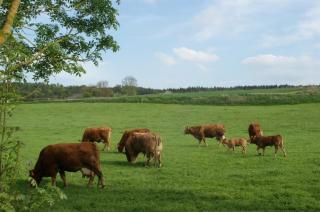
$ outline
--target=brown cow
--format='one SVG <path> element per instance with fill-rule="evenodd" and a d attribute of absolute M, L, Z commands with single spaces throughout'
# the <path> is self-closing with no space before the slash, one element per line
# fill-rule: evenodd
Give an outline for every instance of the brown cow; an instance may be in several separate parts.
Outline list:
<path fill-rule="evenodd" d="M 51 182 L 54 187 L 56 183 L 56 176 L 58 171 L 64 183 L 64 186 L 67 186 L 65 171 L 74 172 L 78 171 L 85 168 L 91 171 L 99 177 L 98 186 L 100 185 L 102 189 L 105 185 L 103 175 L 101 171 L 100 164 L 99 153 L 96 144 L 87 142 L 81 143 L 64 143 L 49 145 L 42 149 L 34 169 L 29 171 L 30 176 L 39 184 L 43 177 L 51 177 Z M 91 175 L 87 186 L 91 186 L 95 175 Z"/>
<path fill-rule="evenodd" d="M 275 135 L 273 136 L 255 136 L 251 139 L 251 143 L 253 143 L 257 145 L 257 151 L 258 155 L 260 155 L 259 150 L 261 147 L 263 150 L 263 156 L 264 154 L 266 145 L 267 146 L 275 146 L 275 158 L 277 153 L 277 152 L 279 148 L 281 149 L 284 155 L 285 158 L 286 156 L 286 152 L 284 147 L 283 140 L 281 135 Z"/>
<path fill-rule="evenodd" d="M 223 137 L 225 133 L 225 129 L 224 125 L 220 124 L 213 124 L 209 125 L 202 125 L 196 126 L 186 127 L 184 133 L 193 135 L 199 142 L 199 147 L 202 141 L 208 146 L 206 142 L 205 138 L 213 138 L 215 137 L 221 144 L 222 137 Z"/>
<path fill-rule="evenodd" d="M 242 152 L 245 156 L 247 149 L 247 144 L 248 146 L 247 139 L 243 138 L 238 138 L 226 139 L 224 136 L 222 142 L 222 143 L 225 147 L 225 144 L 229 149 L 233 149 L 234 152 L 235 148 L 235 147 L 240 146 L 242 147 Z"/>
<path fill-rule="evenodd" d="M 146 132 L 150 132 L 150 130 L 146 128 L 137 128 L 139 129 L 126 130 L 123 134 L 118 144 L 117 143 L 118 152 L 121 153 L 122 153 L 124 148 L 127 141 L 130 136 L 131 135 L 136 132 L 144 133 Z"/>
<path fill-rule="evenodd" d="M 135 132 L 130 135 L 126 143 L 125 144 L 125 152 L 128 162 L 133 163 L 134 163 L 139 153 L 143 153 L 147 158 L 145 162 L 145 165 L 149 165 L 151 159 L 153 158 L 155 163 L 159 167 L 161 167 L 161 156 L 163 148 L 163 145 L 160 136 L 157 134 L 149 132 L 145 133 L 139 133 Z"/>
<path fill-rule="evenodd" d="M 82 141 L 83 142 L 101 142 L 101 140 L 104 144 L 102 151 L 107 147 L 107 152 L 110 148 L 111 142 L 111 135 L 112 129 L 108 127 L 100 127 L 96 128 L 86 128 L 83 134 Z"/>
<path fill-rule="evenodd" d="M 262 136 L 263 134 L 263 132 L 261 128 L 259 123 L 251 123 L 248 128 L 248 131 L 250 140 L 253 140 L 251 139 L 255 136 Z"/>

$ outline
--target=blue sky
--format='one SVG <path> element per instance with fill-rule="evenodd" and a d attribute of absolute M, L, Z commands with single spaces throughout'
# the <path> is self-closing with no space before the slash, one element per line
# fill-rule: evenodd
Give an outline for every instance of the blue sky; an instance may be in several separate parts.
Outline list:
<path fill-rule="evenodd" d="M 97 68 L 89 63 L 83 64 L 88 72 L 80 77 L 61 74 L 51 78 L 51 82 L 67 85 L 94 85 L 101 80 L 107 80 L 110 86 L 121 84 L 121 80 L 126 76 L 132 76 L 136 78 L 139 86 L 157 88 L 173 88 L 193 86 L 225 86 L 248 85 L 277 84 L 320 84 L 320 0 L 314 0 L 122 0 L 119 9 L 120 30 L 112 33 L 120 46 L 120 51 L 116 53 L 106 52 L 104 59 Z"/>

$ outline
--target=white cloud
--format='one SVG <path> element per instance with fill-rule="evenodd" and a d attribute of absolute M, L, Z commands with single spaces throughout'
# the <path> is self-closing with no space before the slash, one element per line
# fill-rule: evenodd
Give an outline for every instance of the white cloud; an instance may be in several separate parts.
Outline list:
<path fill-rule="evenodd" d="M 242 60 L 242 64 L 249 65 L 253 65 L 270 66 L 281 67 L 295 65 L 295 63 L 299 62 L 300 59 L 294 58 L 296 57 L 277 56 L 270 54 L 266 54 L 264 55 L 260 55 L 252 57 L 244 58 L 246 59 Z"/>
<path fill-rule="evenodd" d="M 208 53 L 202 51 L 198 51 L 184 47 L 179 47 L 181 48 L 174 48 L 173 51 L 176 56 L 183 60 L 198 62 L 214 62 L 218 60 L 219 60 L 219 58 L 218 56 L 214 54 Z"/>
<path fill-rule="evenodd" d="M 262 42 L 262 46 L 264 47 L 268 47 L 286 45 L 303 40 L 306 40 L 311 39 L 315 37 L 320 36 L 320 4 L 318 1 L 312 8 L 307 11 L 297 23 L 291 26 L 289 26 L 286 30 L 289 32 L 285 33 L 281 32 L 281 34 L 279 35 L 273 34 L 265 35 Z"/>
<path fill-rule="evenodd" d="M 248 28 L 251 23 L 255 21 L 253 15 L 270 10 L 271 12 L 274 8 L 278 9 L 288 4 L 289 0 L 263 0 L 265 1 L 257 0 L 219 0 L 208 6 L 203 10 L 196 15 L 191 22 L 191 25 L 197 29 L 196 38 L 200 41 L 204 41 L 221 34 L 225 34 L 229 35 L 244 31 Z"/>
<path fill-rule="evenodd" d="M 161 52 L 156 53 L 155 55 L 159 60 L 168 65 L 172 65 L 176 64 L 176 63 L 175 59 L 171 56 Z"/>

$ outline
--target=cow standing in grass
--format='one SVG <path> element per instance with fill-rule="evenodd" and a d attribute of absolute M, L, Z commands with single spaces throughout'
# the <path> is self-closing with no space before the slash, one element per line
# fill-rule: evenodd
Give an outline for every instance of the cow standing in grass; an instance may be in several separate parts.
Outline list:
<path fill-rule="evenodd" d="M 56 184 L 56 176 L 58 171 L 63 181 L 65 187 L 67 185 L 65 171 L 71 172 L 75 172 L 84 169 L 95 174 L 90 174 L 89 178 L 88 186 L 91 186 L 95 175 L 97 175 L 99 179 L 98 184 L 102 188 L 105 186 L 102 171 L 101 173 L 99 153 L 96 144 L 87 142 L 83 142 L 81 143 L 64 143 L 49 145 L 42 149 L 34 169 L 29 171 L 29 175 L 39 184 L 43 177 L 51 177 L 51 182 L 54 187 Z"/>
<path fill-rule="evenodd" d="M 154 159 L 155 165 L 159 167 L 161 167 L 162 163 L 161 160 L 163 148 L 163 145 L 160 137 L 158 134 L 149 132 L 145 133 L 141 133 L 135 132 L 130 135 L 125 144 L 125 152 L 127 159 L 129 163 L 135 163 L 137 157 L 139 153 L 143 153 L 146 157 L 145 166 L 149 165 L 151 159 Z"/>
<path fill-rule="evenodd" d="M 233 150 L 233 152 L 235 151 L 235 147 L 240 146 L 242 147 L 242 151 L 243 155 L 246 155 L 248 142 L 247 143 L 247 139 L 243 138 L 236 138 L 226 139 L 224 136 L 222 139 L 222 143 L 225 147 L 225 144 L 228 148 Z"/>
<path fill-rule="evenodd" d="M 250 142 L 257 145 L 257 152 L 260 156 L 259 149 L 262 149 L 263 151 L 262 155 L 264 155 L 265 151 L 265 148 L 268 146 L 274 146 L 275 148 L 275 158 L 279 148 L 281 149 L 284 155 L 284 157 L 286 157 L 286 153 L 283 142 L 283 139 L 281 135 L 267 136 L 261 136 L 257 135 L 259 136 L 253 136 Z"/>
<path fill-rule="evenodd" d="M 189 126 L 186 127 L 184 133 L 193 135 L 199 142 L 199 147 L 202 141 L 203 141 L 206 146 L 208 146 L 206 142 L 205 138 L 216 138 L 221 144 L 222 137 L 223 137 L 225 133 L 225 129 L 224 125 L 220 124 L 209 124 L 211 125 L 207 125 Z"/>
<path fill-rule="evenodd" d="M 121 153 L 123 152 L 125 145 L 128 139 L 133 133 L 137 132 L 141 133 L 145 133 L 150 132 L 150 130 L 146 128 L 137 128 L 139 129 L 126 130 L 123 134 L 118 144 L 117 145 L 118 152 Z"/>
<path fill-rule="evenodd" d="M 86 128 L 83 134 L 82 141 L 83 142 L 103 142 L 104 144 L 104 146 L 102 150 L 103 152 L 107 147 L 107 152 L 110 148 L 111 142 L 111 135 L 112 129 L 109 127 L 98 127 L 96 128 Z"/>

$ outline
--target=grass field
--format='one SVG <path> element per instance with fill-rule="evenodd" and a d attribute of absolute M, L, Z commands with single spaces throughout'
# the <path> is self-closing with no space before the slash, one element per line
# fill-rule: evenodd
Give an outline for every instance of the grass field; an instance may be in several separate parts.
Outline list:
<path fill-rule="evenodd" d="M 22 152 L 23 166 L 17 185 L 22 190 L 30 189 L 27 184 L 27 161 L 36 162 L 40 150 L 45 146 L 53 143 L 78 141 L 81 137 L 84 128 L 89 126 L 110 125 L 113 129 L 111 152 L 101 152 L 101 163 L 106 182 L 106 188 L 102 190 L 95 187 L 90 189 L 86 188 L 87 180 L 81 178 L 80 173 L 67 173 L 69 187 L 63 190 L 69 198 L 57 204 L 50 210 L 57 211 L 173 211 L 274 210 L 320 210 L 320 110 L 320 104 L 264 106 L 212 106 L 144 104 L 98 103 L 52 103 L 48 104 L 22 104 L 17 107 L 12 123 L 23 128 L 17 135 L 25 144 Z M 250 144 L 247 157 L 242 157 L 240 148 L 234 153 L 228 152 L 214 140 L 209 140 L 209 147 L 198 147 L 195 139 L 189 135 L 183 135 L 184 126 L 205 123 L 224 123 L 227 130 L 227 137 L 247 136 L 247 127 L 251 121 L 259 121 L 266 135 L 279 134 L 283 135 L 288 157 L 284 158 L 279 150 L 278 158 L 274 158 L 274 149 L 267 148 L 265 156 L 256 156 L 255 146 Z M 126 162 L 125 155 L 116 153 L 115 147 L 124 130 L 138 127 L 147 127 L 161 134 L 164 142 L 163 168 L 144 168 L 143 157 L 139 156 L 137 165 L 130 165 Z M 58 186 L 62 188 L 62 181 L 58 177 Z M 42 185 L 51 181 L 47 178 Z"/>

